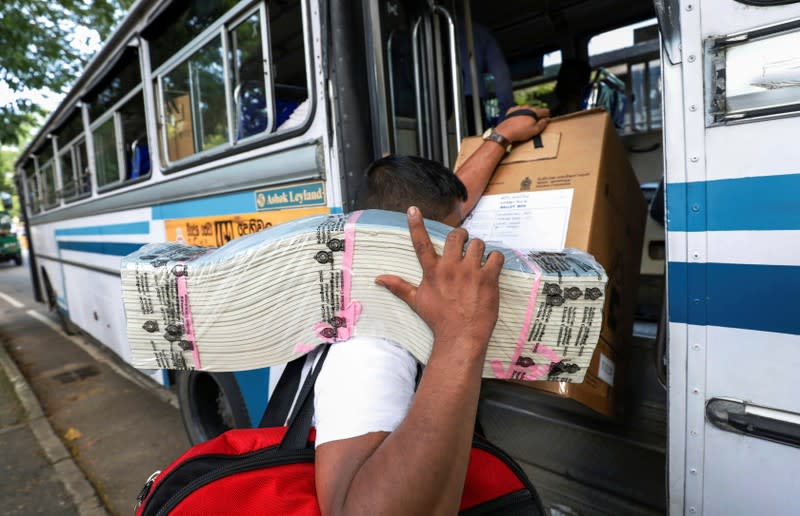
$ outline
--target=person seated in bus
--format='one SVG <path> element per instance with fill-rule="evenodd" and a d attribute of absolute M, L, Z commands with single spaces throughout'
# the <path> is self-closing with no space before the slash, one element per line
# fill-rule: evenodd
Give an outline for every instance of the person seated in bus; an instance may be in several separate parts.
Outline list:
<path fill-rule="evenodd" d="M 507 148 L 501 143 L 487 140 L 455 174 L 439 163 L 417 157 L 387 156 L 369 166 L 359 203 L 361 209 L 375 208 L 407 212 L 412 239 L 424 272 L 422 282 L 417 288 L 394 276 L 381 276 L 374 280 L 404 301 L 430 326 L 434 336 L 433 351 L 416 389 L 417 362 L 409 352 L 392 342 L 390 334 L 383 339 L 357 337 L 331 347 L 315 385 L 316 467 L 316 490 L 323 515 L 358 514 L 453 514 L 457 511 L 463 487 L 476 414 L 483 360 L 498 311 L 498 274 L 503 261 L 499 255 L 491 255 L 482 266 L 484 243 L 474 239 L 462 256 L 467 233 L 460 227 L 449 234 L 443 257 L 437 257 L 422 223 L 422 216 L 455 226 L 473 209 Z M 540 120 L 525 116 L 508 117 L 494 129 L 510 142 L 526 141 L 541 132 L 548 122 L 548 110 L 537 109 Z M 316 357 L 310 354 L 307 365 Z"/>
<path fill-rule="evenodd" d="M 502 120 L 502 116 L 507 110 L 515 105 L 510 70 L 503 53 L 499 45 L 489 29 L 482 25 L 472 21 L 474 53 L 476 66 L 478 93 L 480 100 L 482 123 L 482 127 L 494 126 Z M 464 106 L 467 123 L 468 134 L 477 134 L 477 129 L 474 118 L 472 86 L 469 56 L 469 50 L 466 33 L 466 26 L 464 20 L 458 19 L 459 46 L 462 83 L 465 100 Z M 489 86 L 493 86 L 493 96 L 497 98 L 499 107 L 498 113 L 499 117 L 492 119 L 487 119 L 485 104 L 492 93 Z"/>

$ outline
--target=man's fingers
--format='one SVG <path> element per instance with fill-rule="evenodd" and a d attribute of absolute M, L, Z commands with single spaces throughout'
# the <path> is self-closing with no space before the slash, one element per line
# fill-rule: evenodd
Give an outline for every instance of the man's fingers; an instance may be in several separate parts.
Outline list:
<path fill-rule="evenodd" d="M 449 233 L 446 239 L 443 252 L 443 258 L 448 261 L 459 261 L 463 258 L 464 245 L 468 237 L 468 232 L 462 228 L 456 228 Z"/>
<path fill-rule="evenodd" d="M 375 278 L 375 283 L 384 287 L 397 297 L 402 300 L 413 309 L 415 309 L 415 303 L 417 287 L 416 287 L 399 277 L 392 275 L 382 275 Z"/>
<path fill-rule="evenodd" d="M 483 268 L 489 272 L 495 277 L 499 277 L 504 263 L 504 255 L 497 251 L 492 251 L 489 255 Z"/>
<path fill-rule="evenodd" d="M 466 252 L 465 259 L 475 263 L 480 264 L 485 250 L 485 243 L 480 239 L 475 238 L 470 241 Z"/>
<path fill-rule="evenodd" d="M 533 110 L 535 111 L 540 118 L 548 118 L 552 115 L 550 115 L 550 110 L 547 108 L 534 108 Z"/>
<path fill-rule="evenodd" d="M 430 269 L 436 265 L 437 255 L 426 229 L 424 225 L 422 214 L 418 208 L 411 206 L 407 213 L 410 236 L 419 261 L 423 271 Z"/>

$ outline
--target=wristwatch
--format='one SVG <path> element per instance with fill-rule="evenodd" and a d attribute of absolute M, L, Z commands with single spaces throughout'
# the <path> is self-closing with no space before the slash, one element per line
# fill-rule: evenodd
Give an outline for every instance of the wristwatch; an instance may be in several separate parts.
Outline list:
<path fill-rule="evenodd" d="M 490 127 L 484 132 L 482 136 L 483 140 L 496 142 L 504 148 L 506 153 L 510 153 L 512 146 L 512 142 L 505 137 L 501 134 L 497 132 L 494 128 Z"/>

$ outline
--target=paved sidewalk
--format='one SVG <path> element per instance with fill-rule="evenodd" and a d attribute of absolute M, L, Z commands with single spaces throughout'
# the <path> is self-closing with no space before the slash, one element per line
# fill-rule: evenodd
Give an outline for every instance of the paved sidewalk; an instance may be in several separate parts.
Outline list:
<path fill-rule="evenodd" d="M 75 514 L 89 516 L 106 514 L 95 492 L 62 443 L 55 434 L 32 391 L 3 346 L 0 344 L 0 479 L 0 498 L 3 502 L 3 514 L 10 515 L 52 514 L 67 515 Z"/>

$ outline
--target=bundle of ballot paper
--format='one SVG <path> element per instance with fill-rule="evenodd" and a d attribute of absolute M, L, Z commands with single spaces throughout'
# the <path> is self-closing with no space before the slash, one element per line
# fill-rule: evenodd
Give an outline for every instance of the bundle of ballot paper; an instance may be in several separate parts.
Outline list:
<path fill-rule="evenodd" d="M 212 371 L 238 371 L 282 364 L 325 344 L 346 346 L 348 338 L 363 336 L 386 338 L 407 349 L 421 363 L 428 361 L 434 341 L 431 330 L 404 302 L 373 281 L 377 275 L 392 274 L 418 285 L 423 274 L 411 240 L 405 214 L 376 210 L 368 211 L 318 216 L 290 222 L 235 240 L 219 248 L 205 248 L 173 243 L 149 244 L 123 259 L 121 269 L 128 340 L 134 365 L 141 368 L 193 369 Z M 540 380 L 553 377 L 581 382 L 599 338 L 607 277 L 604 269 L 588 254 L 574 250 L 542 252 L 505 249 L 487 243 L 486 253 L 499 250 L 505 257 L 500 283 L 500 313 L 487 350 L 483 377 Z M 439 254 L 451 227 L 433 221 L 424 223 Z"/>

